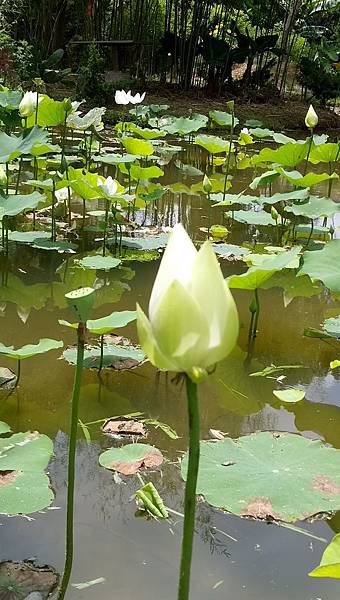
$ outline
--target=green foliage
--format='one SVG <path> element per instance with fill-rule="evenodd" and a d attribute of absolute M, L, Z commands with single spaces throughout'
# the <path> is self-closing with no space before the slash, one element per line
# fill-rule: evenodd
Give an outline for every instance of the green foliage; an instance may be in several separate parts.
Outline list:
<path fill-rule="evenodd" d="M 91 44 L 88 49 L 88 51 L 83 63 L 80 67 L 77 80 L 76 91 L 77 95 L 81 98 L 85 98 L 95 104 L 102 104 L 105 87 L 104 82 L 104 61 L 101 53 L 96 44 Z"/>

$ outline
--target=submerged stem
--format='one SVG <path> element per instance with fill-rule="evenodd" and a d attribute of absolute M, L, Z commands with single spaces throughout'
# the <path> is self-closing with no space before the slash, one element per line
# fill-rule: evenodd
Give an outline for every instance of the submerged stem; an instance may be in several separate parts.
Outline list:
<path fill-rule="evenodd" d="M 184 519 L 182 543 L 182 547 L 178 594 L 178 600 L 188 600 L 189 597 L 191 565 L 195 517 L 196 488 L 198 472 L 200 452 L 199 441 L 200 443 L 200 424 L 198 403 L 197 396 L 197 385 L 186 374 L 186 386 L 188 405 L 189 427 L 189 455 L 187 477 L 185 492 L 184 507 Z"/>
<path fill-rule="evenodd" d="M 99 371 L 101 371 L 103 366 L 104 347 L 104 335 L 103 333 L 100 337 L 100 358 Z"/>
<path fill-rule="evenodd" d="M 85 334 L 85 324 L 79 322 L 77 332 L 78 339 L 77 350 L 77 362 L 74 381 L 72 401 L 71 420 L 68 461 L 67 494 L 66 540 L 66 556 L 63 576 L 58 595 L 58 600 L 63 600 L 65 596 L 69 583 L 73 564 L 74 536 L 74 499 L 75 477 L 75 467 L 78 417 L 78 410 L 82 375 L 84 354 Z"/>
<path fill-rule="evenodd" d="M 21 361 L 19 358 L 17 361 L 17 372 L 16 381 L 14 387 L 15 389 L 18 385 L 20 380 L 21 372 Z"/>

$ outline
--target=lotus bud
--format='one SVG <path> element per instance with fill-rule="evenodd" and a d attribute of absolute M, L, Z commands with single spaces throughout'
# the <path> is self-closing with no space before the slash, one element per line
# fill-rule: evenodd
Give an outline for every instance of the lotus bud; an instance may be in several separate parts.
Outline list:
<path fill-rule="evenodd" d="M 97 184 L 103 191 L 105 195 L 109 197 L 113 197 L 116 193 L 118 188 L 118 185 L 116 181 L 110 176 L 109 177 L 108 176 L 102 184 L 102 182 L 100 178 L 98 178 L 98 180 Z"/>
<path fill-rule="evenodd" d="M 305 120 L 306 127 L 310 128 L 308 129 L 313 129 L 317 126 L 318 122 L 318 116 L 314 109 L 312 105 L 310 105 L 306 115 Z"/>
<path fill-rule="evenodd" d="M 203 181 L 203 189 L 205 193 L 209 195 L 211 193 L 212 189 L 212 184 L 209 178 L 205 174 Z"/>
<path fill-rule="evenodd" d="M 37 98 L 37 93 L 30 91 L 25 93 L 19 105 L 19 113 L 21 117 L 27 118 L 33 115 L 36 109 L 37 103 L 37 99 L 39 103 L 43 98 Z"/>
<path fill-rule="evenodd" d="M 235 104 L 234 100 L 232 100 L 227 102 L 227 108 L 230 112 L 232 114 L 234 113 L 235 105 Z"/>
<path fill-rule="evenodd" d="M 279 215 L 279 214 L 275 207 L 273 205 L 271 208 L 271 215 L 274 221 L 275 220 L 277 222 Z"/>
<path fill-rule="evenodd" d="M 193 381 L 198 382 L 207 375 L 208 369 L 227 356 L 236 344 L 239 328 L 238 315 L 235 303 L 227 284 L 223 277 L 219 264 L 210 242 L 206 241 L 198 252 L 181 224 L 177 224 L 172 232 L 161 262 L 152 291 L 149 306 L 149 319 L 137 304 L 137 326 L 140 343 L 150 362 L 160 370 L 186 373 Z"/>
<path fill-rule="evenodd" d="M 95 297 L 95 290 L 90 287 L 85 287 L 70 292 L 65 295 L 69 305 L 74 311 L 79 322 L 85 323 L 89 317 L 94 303 Z"/>

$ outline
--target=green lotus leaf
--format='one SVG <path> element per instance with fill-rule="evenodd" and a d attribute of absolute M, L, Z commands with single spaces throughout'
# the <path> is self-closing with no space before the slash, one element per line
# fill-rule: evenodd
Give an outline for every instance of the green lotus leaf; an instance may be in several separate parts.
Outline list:
<path fill-rule="evenodd" d="M 121 260 L 111 256 L 91 255 L 82 258 L 82 259 L 77 260 L 78 264 L 85 268 L 89 269 L 108 270 L 116 267 L 121 264 Z"/>
<path fill-rule="evenodd" d="M 329 335 L 335 338 L 340 339 L 340 315 L 336 317 L 327 318 L 322 324 L 324 331 Z"/>
<path fill-rule="evenodd" d="M 195 138 L 195 144 L 201 146 L 211 154 L 227 153 L 229 150 L 230 142 L 219 137 L 210 135 L 200 135 Z"/>
<path fill-rule="evenodd" d="M 293 214 L 297 216 L 303 216 L 312 219 L 323 217 L 332 217 L 340 212 L 340 203 L 334 202 L 330 197 L 324 197 L 310 196 L 308 201 L 301 204 L 295 204 L 291 206 L 286 206 L 285 211 Z"/>
<path fill-rule="evenodd" d="M 321 162 L 330 163 L 340 161 L 340 145 L 335 143 L 324 143 L 326 144 L 313 145 L 309 157 L 309 161 L 314 164 L 317 164 Z"/>
<path fill-rule="evenodd" d="M 8 239 L 13 242 L 22 243 L 32 244 L 37 240 L 44 239 L 48 239 L 52 236 L 50 232 L 42 231 L 29 231 L 25 232 L 19 231 L 9 231 L 8 235 Z"/>
<path fill-rule="evenodd" d="M 208 117 L 201 114 L 193 113 L 190 118 L 182 117 L 177 118 L 173 116 L 162 117 L 156 124 L 154 119 L 153 121 L 149 120 L 149 125 L 156 126 L 170 134 L 177 134 L 181 136 L 185 136 L 197 131 L 202 128 L 206 127 L 208 121 Z"/>
<path fill-rule="evenodd" d="M 273 140 L 277 143 L 279 144 L 296 143 L 296 140 L 293 138 L 287 136 L 287 135 L 280 133 L 275 133 L 275 131 L 272 135 Z"/>
<path fill-rule="evenodd" d="M 309 573 L 309 577 L 329 578 L 340 579 L 340 532 L 332 540 L 325 550 L 322 556 L 321 561 L 319 566 Z"/>
<path fill-rule="evenodd" d="M 130 137 L 126 137 L 121 140 L 124 147 L 128 153 L 134 155 L 143 156 L 143 157 L 152 155 L 154 152 L 154 148 L 152 144 L 146 141 L 136 138 Z"/>
<path fill-rule="evenodd" d="M 11 427 L 6 423 L 2 421 L 0 421 L 0 435 L 2 435 L 10 432 L 11 431 Z"/>
<path fill-rule="evenodd" d="M 338 179 L 340 177 L 335 173 L 330 174 L 324 173 L 314 173 L 310 172 L 304 175 L 297 171 L 287 171 L 282 168 L 278 168 L 277 171 L 279 173 L 286 179 L 295 186 L 298 187 L 308 188 L 326 181 L 334 179 Z"/>
<path fill-rule="evenodd" d="M 330 513 L 340 508 L 340 451 L 330 447 L 318 440 L 311 440 L 295 434 L 285 433 L 258 432 L 235 440 L 226 437 L 223 441 L 201 442 L 201 454 L 197 488 L 197 493 L 203 496 L 208 504 L 237 515 L 288 522 L 306 519 L 320 513 Z M 187 454 L 181 464 L 182 477 L 186 478 L 187 466 Z"/>
<path fill-rule="evenodd" d="M 0 107 L 5 109 L 9 111 L 16 110 L 18 109 L 24 93 L 20 90 L 10 90 L 6 89 L 0 91 Z"/>
<path fill-rule="evenodd" d="M 141 349 L 139 348 L 128 345 L 126 346 L 118 344 L 105 343 L 103 347 L 103 360 L 102 362 L 103 368 L 113 368 L 118 370 L 122 370 L 136 366 L 145 359 L 145 355 Z M 84 356 L 84 368 L 93 369 L 98 369 L 101 361 L 101 348 L 98 346 L 86 346 Z M 77 362 L 77 347 L 71 347 L 64 350 L 62 355 L 63 359 L 70 364 L 75 365 Z"/>
<path fill-rule="evenodd" d="M 266 204 L 274 204 L 278 202 L 287 202 L 299 200 L 304 200 L 308 199 L 309 195 L 309 188 L 304 188 L 302 189 L 296 190 L 288 192 L 276 193 L 271 196 L 262 196 L 258 199 L 259 203 Z"/>
<path fill-rule="evenodd" d="M 272 137 L 275 132 L 272 130 L 265 128 L 257 127 L 255 128 L 250 128 L 249 133 L 254 137 L 261 138 Z"/>
<path fill-rule="evenodd" d="M 39 94 L 38 117 L 37 124 L 41 127 L 52 127 L 60 125 L 64 123 L 67 112 L 67 104 L 62 101 L 53 100 L 53 99 L 46 95 Z M 35 113 L 27 118 L 27 127 L 33 127 L 36 121 L 36 117 Z"/>
<path fill-rule="evenodd" d="M 26 359 L 43 353 L 63 347 L 63 342 L 47 338 L 42 338 L 44 339 L 39 340 L 38 344 L 29 344 L 15 350 L 13 346 L 7 347 L 4 344 L 0 343 L 0 354 L 13 359 L 20 360 Z"/>
<path fill-rule="evenodd" d="M 83 169 L 76 169 L 70 166 L 68 170 L 68 179 L 63 180 L 64 185 L 69 185 L 80 198 L 88 201 L 96 199 L 102 197 L 102 192 L 98 186 L 98 174 L 96 173 L 84 172 Z M 103 177 L 100 181 L 104 181 Z"/>
<path fill-rule="evenodd" d="M 46 154 L 53 153 L 60 153 L 62 149 L 59 145 L 53 144 L 46 142 L 44 143 L 36 143 L 33 147 L 31 151 L 32 156 L 37 157 L 39 157 Z"/>
<path fill-rule="evenodd" d="M 30 154 L 35 145 L 39 146 L 48 142 L 48 133 L 39 127 L 36 126 L 31 129 L 27 135 L 21 134 L 17 136 L 13 134 L 9 135 L 3 132 L 0 133 L 0 163 L 5 163 L 10 162 L 14 159 L 19 157 L 22 155 Z"/>
<path fill-rule="evenodd" d="M 279 173 L 275 170 L 271 170 L 264 173 L 259 176 L 258 176 L 249 184 L 249 188 L 254 190 L 258 188 L 259 186 L 266 185 L 273 182 L 274 181 L 279 177 Z"/>
<path fill-rule="evenodd" d="M 32 243 L 32 247 L 39 249 L 45 250 L 56 251 L 59 253 L 69 253 L 74 254 L 77 247 L 77 245 L 70 242 L 62 241 L 54 241 L 37 236 Z"/>
<path fill-rule="evenodd" d="M 253 225 L 261 225 L 265 226 L 270 225 L 276 226 L 276 221 L 272 218 L 271 214 L 261 210 L 257 211 L 251 210 L 242 211 L 244 210 L 240 210 L 238 211 L 230 212 L 226 212 L 225 215 L 229 218 L 231 218 L 239 222 L 248 224 Z"/>
<path fill-rule="evenodd" d="M 287 267 L 298 255 L 301 250 L 301 246 L 296 246 L 290 250 L 279 254 L 259 266 L 250 267 L 244 274 L 230 276 L 227 280 L 230 288 L 234 288 L 250 290 L 254 290 L 259 288 L 277 272 Z"/>
<path fill-rule="evenodd" d="M 235 126 L 239 123 L 239 119 L 236 117 L 233 118 L 232 114 L 226 112 L 214 110 L 209 112 L 209 116 L 211 119 L 213 121 L 220 126 L 225 127 L 231 127 L 234 121 L 234 126 Z"/>
<path fill-rule="evenodd" d="M 121 241 L 122 245 L 131 248 L 141 250 L 153 250 L 161 248 L 165 248 L 168 242 L 169 234 L 161 233 L 163 234 L 144 236 L 146 237 L 133 237 L 123 236 Z"/>
<path fill-rule="evenodd" d="M 289 143 L 282 146 L 275 150 L 269 148 L 265 148 L 260 151 L 258 155 L 254 155 L 251 162 L 256 165 L 260 163 L 269 162 L 292 168 L 296 167 L 300 163 L 306 158 L 308 150 L 309 144 L 308 142 L 304 144 Z"/>
<path fill-rule="evenodd" d="M 41 194 L 38 192 L 33 192 L 33 193 L 24 195 L 14 194 L 8 196 L 0 194 L 0 213 L 1 217 L 6 216 L 14 216 L 19 214 L 24 211 L 29 210 L 35 209 L 38 205 L 46 200 L 46 196 Z"/>
<path fill-rule="evenodd" d="M 119 122 L 115 127 L 116 130 L 123 132 L 127 131 L 135 134 L 145 140 L 150 140 L 162 138 L 166 136 L 166 132 L 156 128 L 143 128 L 138 126 L 134 123 L 125 123 Z"/>
<path fill-rule="evenodd" d="M 102 335 L 111 331 L 117 328 L 123 327 L 132 321 L 136 320 L 136 311 L 123 311 L 119 312 L 113 312 L 109 315 L 95 320 L 87 320 L 87 329 L 90 333 L 95 334 Z"/>
<path fill-rule="evenodd" d="M 296 389 L 284 389 L 280 390 L 273 390 L 273 393 L 280 401 L 290 403 L 295 403 L 300 401 L 304 399 L 305 397 L 305 392 L 304 390 Z"/>
<path fill-rule="evenodd" d="M 322 250 L 306 251 L 303 256 L 303 262 L 298 275 L 299 276 L 306 274 L 313 280 L 319 280 L 333 292 L 340 292 L 340 263 L 339 259 L 340 253 L 340 238 L 329 242 L 324 246 Z"/>
<path fill-rule="evenodd" d="M 213 248 L 215 252 L 219 257 L 223 258 L 227 258 L 232 256 L 240 258 L 249 253 L 249 249 L 237 245 L 224 243 L 214 243 Z"/>
<path fill-rule="evenodd" d="M 212 194 L 210 196 L 210 200 L 214 202 L 213 206 L 228 206 L 234 204 L 247 205 L 256 204 L 260 204 L 260 198 L 257 196 L 246 195 L 240 194 L 226 194 L 224 201 L 223 198 L 224 194 L 222 193 Z"/>

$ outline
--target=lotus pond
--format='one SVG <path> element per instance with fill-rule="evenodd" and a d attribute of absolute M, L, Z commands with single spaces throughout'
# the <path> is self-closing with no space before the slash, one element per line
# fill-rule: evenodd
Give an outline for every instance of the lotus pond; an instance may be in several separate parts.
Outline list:
<path fill-rule="evenodd" d="M 76 436 L 73 569 L 66 593 L 67 598 L 146 598 L 174 599 L 176 594 L 182 528 L 185 467 L 188 442 L 185 389 L 171 374 L 155 370 L 138 344 L 135 320 L 136 302 L 146 310 L 158 267 L 172 227 L 180 221 L 197 246 L 210 239 L 238 307 L 240 328 L 237 345 L 200 386 L 201 458 L 190 596 L 196 600 L 219 598 L 275 600 L 335 600 L 339 594 L 340 555 L 337 549 L 311 578 L 328 544 L 340 530 L 340 368 L 340 301 L 339 177 L 340 147 L 334 136 L 314 130 L 291 136 L 287 132 L 266 130 L 260 122 L 239 123 L 233 103 L 222 112 L 176 118 L 168 114 L 168 106 L 145 105 L 126 110 L 124 120 L 109 128 L 103 126 L 104 108 L 86 110 L 68 100 L 60 103 L 40 93 L 33 112 L 21 118 L 22 91 L 0 90 L 0 210 L 2 229 L 0 308 L 1 313 L 0 484 L 1 561 L 31 561 L 52 567 L 60 576 L 64 572 L 71 402 L 76 359 L 77 325 L 65 294 L 81 288 L 95 288 L 94 304 L 88 317 Z M 43 598 L 58 593 L 56 582 L 43 589 L 6 574 L 0 576 L 0 598 L 23 598 L 38 590 Z M 150 482 L 155 486 L 149 494 L 144 486 Z"/>

